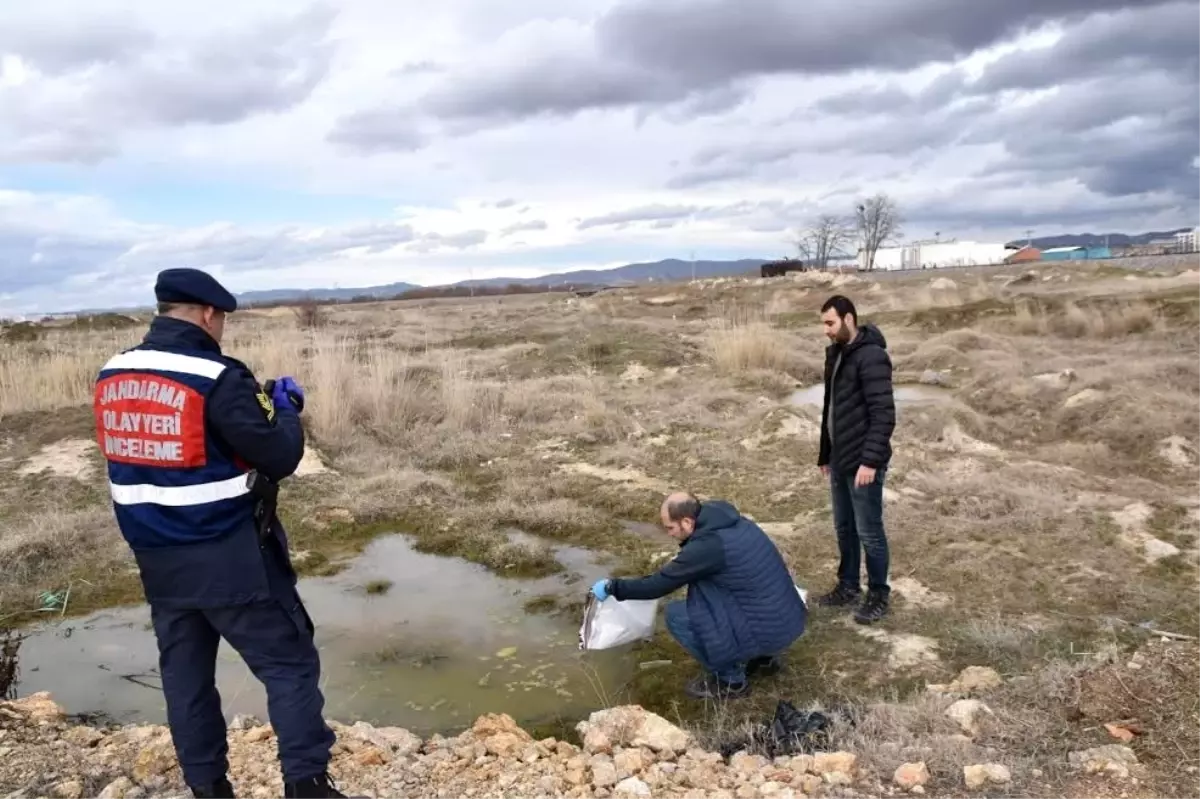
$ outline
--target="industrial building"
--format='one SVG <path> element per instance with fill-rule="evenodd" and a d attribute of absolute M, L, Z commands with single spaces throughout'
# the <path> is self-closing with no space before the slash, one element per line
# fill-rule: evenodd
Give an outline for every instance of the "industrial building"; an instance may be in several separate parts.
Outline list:
<path fill-rule="evenodd" d="M 1028 245 L 1021 247 L 1005 257 L 1004 263 L 1022 263 L 1038 261 L 1041 257 L 1041 252 L 1038 248 Z"/>
<path fill-rule="evenodd" d="M 1012 252 L 1002 243 L 989 243 L 969 241 L 948 241 L 934 240 L 914 242 L 892 247 L 881 247 L 875 254 L 873 269 L 886 271 L 980 265 L 1002 264 Z M 860 250 L 858 257 L 858 269 L 866 269 L 866 253 Z"/>
<path fill-rule="evenodd" d="M 1200 228 L 1194 228 L 1192 229 L 1179 232 L 1174 235 L 1174 250 L 1178 253 L 1192 253 L 1197 251 L 1198 247 L 1198 233 L 1200 233 Z"/>
<path fill-rule="evenodd" d="M 1109 246 L 1084 246 L 1080 245 L 1051 248 L 1042 250 L 1042 260 L 1052 261 L 1071 260 L 1090 260 L 1111 258 L 1112 254 Z"/>

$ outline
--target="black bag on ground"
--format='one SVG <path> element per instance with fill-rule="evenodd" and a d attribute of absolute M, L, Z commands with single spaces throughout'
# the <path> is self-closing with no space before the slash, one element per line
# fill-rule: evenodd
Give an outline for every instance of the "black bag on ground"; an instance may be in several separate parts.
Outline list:
<path fill-rule="evenodd" d="M 759 724 L 744 735 L 728 741 L 721 746 L 721 755 L 727 759 L 740 751 L 751 751 L 769 758 L 822 751 L 828 746 L 832 723 L 831 718 L 818 711 L 808 712 L 798 711 L 789 701 L 779 700 L 771 724 Z"/>

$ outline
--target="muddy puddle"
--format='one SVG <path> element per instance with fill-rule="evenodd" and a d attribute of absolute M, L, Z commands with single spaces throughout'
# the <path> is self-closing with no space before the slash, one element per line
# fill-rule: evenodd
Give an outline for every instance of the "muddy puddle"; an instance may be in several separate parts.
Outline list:
<path fill-rule="evenodd" d="M 552 547 L 565 572 L 537 580 L 503 579 L 468 561 L 418 553 L 403 535 L 376 538 L 365 552 L 335 577 L 302 579 L 299 589 L 316 624 L 327 718 L 406 727 L 422 735 L 461 729 L 485 712 L 506 712 L 523 724 L 549 720 L 560 714 L 583 715 L 604 705 L 599 696 L 615 694 L 637 667 L 627 650 L 582 653 L 578 649 L 579 618 L 526 613 L 522 607 L 529 598 L 550 593 L 574 598 L 612 568 L 603 555 L 569 547 Z M 149 624 L 149 610 L 145 606 L 110 610 L 41 627 L 22 643 L 19 695 L 47 689 L 71 713 L 96 713 L 120 722 L 165 722 L 154 637 Z M 227 719 L 244 712 L 268 720 L 265 692 L 235 652 L 223 641 L 218 656 L 217 680 Z"/>
<path fill-rule="evenodd" d="M 620 524 L 624 532 L 656 544 L 670 544 L 671 540 L 666 534 L 660 525 L 650 522 L 622 519 Z"/>
<path fill-rule="evenodd" d="M 919 385 L 895 385 L 893 391 L 895 404 L 922 404 L 944 402 L 948 400 L 949 396 L 948 392 L 944 389 L 933 386 Z M 817 384 L 793 392 L 788 399 L 789 404 L 795 406 L 814 406 L 818 408 L 822 407 L 824 399 L 824 384 Z"/>

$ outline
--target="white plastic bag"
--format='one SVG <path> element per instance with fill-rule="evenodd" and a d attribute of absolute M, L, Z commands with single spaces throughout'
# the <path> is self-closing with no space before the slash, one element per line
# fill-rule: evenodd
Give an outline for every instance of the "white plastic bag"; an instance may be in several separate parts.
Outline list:
<path fill-rule="evenodd" d="M 589 593 L 579 636 L 579 649 L 584 650 L 603 650 L 650 638 L 654 635 L 658 604 L 658 600 L 633 600 L 619 601 L 611 596 L 601 602 Z"/>

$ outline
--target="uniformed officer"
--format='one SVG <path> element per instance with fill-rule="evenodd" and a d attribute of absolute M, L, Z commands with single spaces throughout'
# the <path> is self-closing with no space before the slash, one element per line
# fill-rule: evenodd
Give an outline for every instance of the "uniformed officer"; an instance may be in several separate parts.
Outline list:
<path fill-rule="evenodd" d="M 141 344 L 111 358 L 98 374 L 94 403 L 98 440 L 106 461 L 116 521 L 134 554 L 151 612 L 172 739 L 186 780 L 195 797 L 233 797 L 228 778 L 226 726 L 214 677 L 219 640 L 226 639 L 266 688 L 287 797 L 340 797 L 327 771 L 334 735 L 324 720 L 313 625 L 299 597 L 284 530 L 276 518 L 260 532 L 255 516 L 259 502 L 248 486 L 250 472 L 275 482 L 292 475 L 303 455 L 303 393 L 291 378 L 280 378 L 269 397 L 244 364 L 223 354 L 220 346 L 227 314 L 236 310 L 236 299 L 209 274 L 193 269 L 169 269 L 159 273 L 155 287 L 159 310 Z"/>

